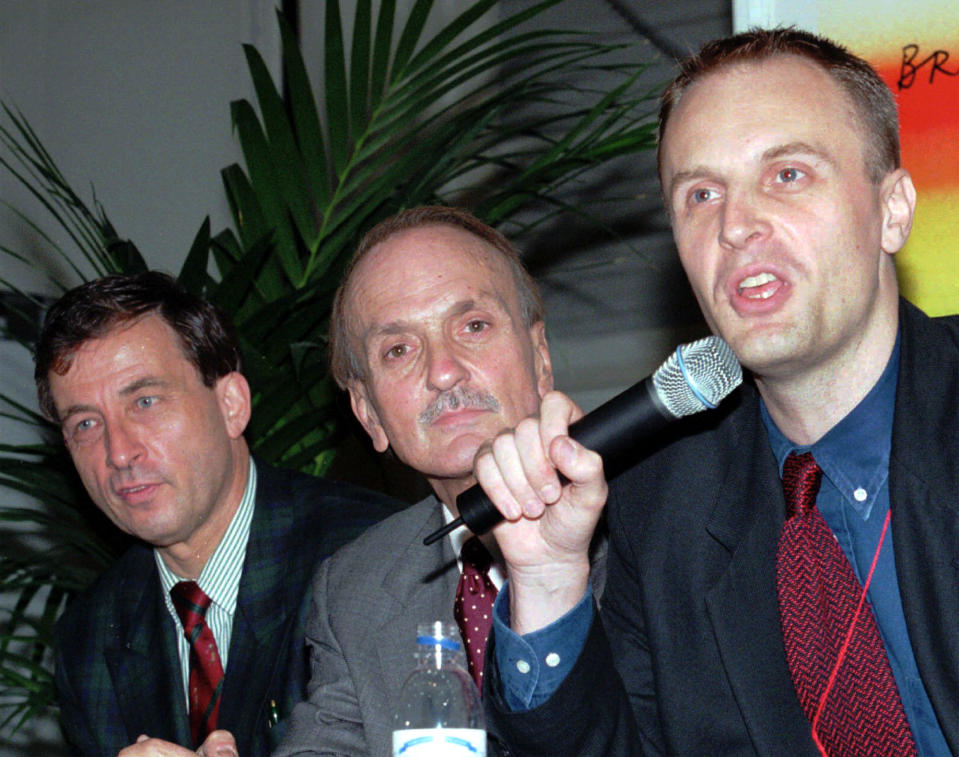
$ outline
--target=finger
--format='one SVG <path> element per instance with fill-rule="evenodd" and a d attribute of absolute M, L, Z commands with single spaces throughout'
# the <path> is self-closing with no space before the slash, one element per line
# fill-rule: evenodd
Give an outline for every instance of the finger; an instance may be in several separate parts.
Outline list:
<path fill-rule="evenodd" d="M 474 474 L 478 482 L 489 499 L 499 510 L 506 521 L 515 521 L 522 517 L 523 513 L 520 505 L 513 496 L 504 479 L 493 452 L 491 441 L 483 444 L 474 459 Z"/>
<path fill-rule="evenodd" d="M 514 484 L 520 487 L 527 498 L 524 512 L 529 517 L 537 517 L 542 511 L 542 504 L 554 504 L 561 495 L 561 483 L 555 467 L 549 458 L 548 447 L 543 441 L 542 422 L 537 418 L 529 418 L 519 424 L 514 433 L 514 441 L 522 469 L 522 478 Z M 511 480 L 507 479 L 508 483 L 513 484 Z"/>
<path fill-rule="evenodd" d="M 608 493 L 608 485 L 605 477 L 602 459 L 599 454 L 584 447 L 570 437 L 557 437 L 552 441 L 549 452 L 551 460 L 556 464 L 557 468 L 570 482 L 567 492 L 571 502 L 578 507 L 587 507 L 591 509 L 601 508 L 605 503 Z"/>
<path fill-rule="evenodd" d="M 201 747 L 196 752 L 203 757 L 238 757 L 237 749 L 234 737 L 229 731 L 223 730 L 212 731 L 206 739 Z"/>
<path fill-rule="evenodd" d="M 134 744 L 125 748 L 119 752 L 118 757 L 189 757 L 194 753 L 175 744 L 156 738 L 140 735 Z"/>
<path fill-rule="evenodd" d="M 553 439 L 560 436 L 567 436 L 569 432 L 569 426 L 584 415 L 583 411 L 569 397 L 562 393 L 554 390 L 547 393 L 542 400 L 540 408 L 540 431 L 544 448 L 548 449 Z"/>
<path fill-rule="evenodd" d="M 582 410 L 569 398 L 559 392 L 553 391 L 545 396 L 541 405 L 541 434 L 551 463 L 572 485 L 566 488 L 577 505 L 592 505 L 605 503 L 607 489 L 601 456 L 584 447 L 569 436 L 569 425 L 583 415 Z"/>
<path fill-rule="evenodd" d="M 542 514 L 544 502 L 539 492 L 553 481 L 554 490 L 558 485 L 558 481 L 541 443 L 537 419 L 526 419 L 520 423 L 514 431 L 500 433 L 492 442 L 493 455 L 501 475 L 513 498 L 522 509 L 523 515 L 528 518 L 537 518 Z"/>
<path fill-rule="evenodd" d="M 136 740 L 134 744 L 123 749 L 118 753 L 118 757 L 145 757 L 151 754 L 155 754 L 150 745 L 151 739 L 146 734 L 141 734 Z"/>

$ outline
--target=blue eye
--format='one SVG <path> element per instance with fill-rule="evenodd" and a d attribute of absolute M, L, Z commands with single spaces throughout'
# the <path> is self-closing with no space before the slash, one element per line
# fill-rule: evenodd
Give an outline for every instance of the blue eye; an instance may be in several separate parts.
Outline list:
<path fill-rule="evenodd" d="M 141 397 L 136 400 L 136 404 L 138 408 L 145 409 L 152 407 L 156 402 L 157 398 L 154 396 L 144 396 L 146 397 Z"/>
<path fill-rule="evenodd" d="M 715 190 L 707 188 L 700 188 L 693 191 L 691 198 L 693 203 L 699 204 L 707 202 L 715 198 L 716 194 L 717 194 Z"/>
<path fill-rule="evenodd" d="M 789 167 L 782 169 L 777 173 L 776 180 L 782 183 L 791 183 L 797 181 L 806 175 L 802 170 L 794 167 Z"/>
<path fill-rule="evenodd" d="M 100 436 L 101 427 L 96 418 L 83 418 L 70 426 L 65 428 L 64 435 L 70 439 L 73 443 L 84 443 L 93 441 Z"/>

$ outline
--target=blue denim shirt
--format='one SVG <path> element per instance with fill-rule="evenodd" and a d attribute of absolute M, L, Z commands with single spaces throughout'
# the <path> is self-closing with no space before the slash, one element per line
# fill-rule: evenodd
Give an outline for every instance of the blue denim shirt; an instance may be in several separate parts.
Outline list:
<path fill-rule="evenodd" d="M 879 380 L 857 407 L 812 446 L 797 446 L 785 437 L 775 425 L 762 403 L 762 418 L 781 474 L 785 459 L 791 453 L 811 452 L 823 472 L 817 506 L 849 561 L 860 584 L 864 584 L 873 561 L 890 505 L 889 490 L 889 461 L 899 361 L 898 339 L 888 364 Z M 949 751 L 918 672 L 906 626 L 895 568 L 892 531 L 890 527 L 884 536 L 871 584 L 867 593 L 920 755 L 946 755 Z"/>

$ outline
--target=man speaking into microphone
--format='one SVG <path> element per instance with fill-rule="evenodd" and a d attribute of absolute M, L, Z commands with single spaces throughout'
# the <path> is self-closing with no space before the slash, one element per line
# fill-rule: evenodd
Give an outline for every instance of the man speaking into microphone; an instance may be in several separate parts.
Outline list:
<path fill-rule="evenodd" d="M 916 196 L 910 176 L 900 165 L 897 114 L 892 94 L 868 63 L 821 37 L 791 29 L 756 30 L 708 44 L 686 61 L 662 98 L 658 169 L 679 255 L 708 323 L 732 348 L 751 379 L 718 410 L 681 421 L 643 461 L 611 483 L 607 516 L 610 535 L 609 570 L 601 613 L 589 599 L 586 547 L 605 495 L 601 466 L 566 435 L 573 409 L 561 395 L 546 395 L 538 419 L 528 419 L 483 446 L 476 463 L 476 478 L 509 521 L 494 528 L 510 578 L 497 599 L 486 687 L 493 727 L 516 755 L 938 755 L 959 753 L 959 430 L 959 318 L 930 319 L 899 296 L 894 257 L 911 233 Z"/>

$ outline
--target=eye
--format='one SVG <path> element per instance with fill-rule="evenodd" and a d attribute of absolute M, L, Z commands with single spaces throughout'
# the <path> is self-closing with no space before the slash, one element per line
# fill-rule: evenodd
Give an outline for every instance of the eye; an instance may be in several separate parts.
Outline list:
<path fill-rule="evenodd" d="M 145 396 L 137 398 L 136 403 L 137 408 L 142 409 L 148 409 L 156 404 L 158 398 L 154 396 Z"/>
<path fill-rule="evenodd" d="M 65 434 L 72 442 L 79 443 L 94 439 L 98 435 L 99 425 L 94 418 L 84 418 L 73 424 L 68 429 Z"/>
<path fill-rule="evenodd" d="M 787 167 L 778 171 L 776 175 L 776 181 L 779 183 L 792 183 L 798 181 L 806 175 L 805 172 L 800 169 L 793 167 Z"/>
<path fill-rule="evenodd" d="M 409 350 L 409 346 L 405 344 L 396 344 L 387 349 L 384 355 L 386 359 L 397 359 L 402 357 L 407 354 Z"/>
<path fill-rule="evenodd" d="M 466 323 L 465 330 L 469 333 L 479 333 L 487 329 L 490 325 L 488 322 L 481 319 L 473 319 Z"/>
<path fill-rule="evenodd" d="M 690 199 L 693 204 L 702 204 L 714 199 L 718 196 L 718 192 L 714 189 L 706 187 L 701 187 L 693 190 L 690 196 Z"/>

